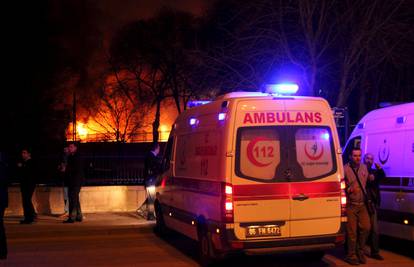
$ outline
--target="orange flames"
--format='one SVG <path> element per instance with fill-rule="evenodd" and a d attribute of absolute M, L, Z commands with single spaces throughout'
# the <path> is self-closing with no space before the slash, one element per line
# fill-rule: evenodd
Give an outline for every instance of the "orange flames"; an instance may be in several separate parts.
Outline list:
<path fill-rule="evenodd" d="M 76 126 L 76 140 L 82 142 L 113 142 L 117 141 L 115 132 L 110 133 L 104 128 L 99 120 L 102 117 L 96 117 L 90 116 L 85 120 L 77 121 Z M 178 114 L 174 104 L 166 102 L 163 106 L 162 105 L 159 132 L 159 141 L 167 141 L 173 123 Z M 137 132 L 125 140 L 127 142 L 152 142 L 153 137 L 152 134 L 152 123 L 156 112 L 153 110 L 145 116 L 143 126 Z M 69 123 L 66 132 L 67 141 L 73 141 L 73 127 L 72 123 Z"/>

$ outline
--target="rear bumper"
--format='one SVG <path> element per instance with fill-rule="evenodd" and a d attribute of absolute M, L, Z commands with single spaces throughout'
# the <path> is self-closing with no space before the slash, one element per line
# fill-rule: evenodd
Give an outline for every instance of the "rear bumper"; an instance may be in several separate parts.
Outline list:
<path fill-rule="evenodd" d="M 213 235 L 213 242 L 214 246 L 217 251 L 226 253 L 239 251 L 248 254 L 267 254 L 304 251 L 317 251 L 333 249 L 335 247 L 343 244 L 345 239 L 345 223 L 341 223 L 340 230 L 335 234 L 305 237 L 289 238 L 266 240 L 240 240 L 235 237 L 233 229 L 227 229 L 221 236 Z"/>

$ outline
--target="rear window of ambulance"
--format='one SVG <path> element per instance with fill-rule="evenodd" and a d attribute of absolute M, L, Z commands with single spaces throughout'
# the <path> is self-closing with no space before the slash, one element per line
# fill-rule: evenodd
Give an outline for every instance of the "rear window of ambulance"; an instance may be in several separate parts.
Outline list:
<path fill-rule="evenodd" d="M 300 128 L 296 130 L 295 137 L 296 160 L 301 166 L 304 178 L 311 178 L 318 177 L 331 172 L 334 162 L 333 152 L 332 154 L 333 148 L 331 142 L 331 136 L 330 131 L 326 128 L 318 128 Z"/>
<path fill-rule="evenodd" d="M 276 168 L 280 162 L 280 142 L 279 133 L 276 128 L 253 127 L 249 128 L 246 128 L 240 132 L 240 139 L 239 152 L 240 150 L 239 159 L 240 173 L 246 177 L 253 177 L 266 180 L 270 180 L 274 178 Z"/>
<path fill-rule="evenodd" d="M 263 126 L 261 127 L 245 127 L 239 128 L 237 135 L 236 162 L 236 174 L 240 177 L 264 182 L 291 181 L 301 181 L 321 178 L 336 172 L 336 163 L 332 136 L 329 127 L 299 126 Z M 291 177 L 285 177 L 284 174 L 288 172 L 295 174 Z"/>

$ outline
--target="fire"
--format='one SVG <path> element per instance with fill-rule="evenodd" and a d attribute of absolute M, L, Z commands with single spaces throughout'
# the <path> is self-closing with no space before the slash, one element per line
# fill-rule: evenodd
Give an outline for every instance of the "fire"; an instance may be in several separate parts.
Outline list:
<path fill-rule="evenodd" d="M 169 127 L 166 127 L 168 126 L 164 124 L 160 126 L 160 141 L 167 141 L 169 136 L 170 131 Z"/>
<path fill-rule="evenodd" d="M 77 123 L 76 127 L 77 133 L 77 134 L 81 140 L 84 139 L 86 139 L 88 135 L 88 130 L 85 126 L 85 124 L 81 123 Z"/>
<path fill-rule="evenodd" d="M 83 121 L 77 121 L 76 126 L 76 140 L 82 142 L 116 142 L 116 133 L 107 127 L 103 121 L 105 117 L 100 114 L 100 116 L 79 116 Z M 159 141 L 166 142 L 169 136 L 172 125 L 175 119 L 178 114 L 174 105 L 167 102 L 162 105 L 159 132 Z M 154 119 L 155 110 L 152 110 L 145 116 L 143 126 L 136 133 L 126 138 L 124 142 L 152 142 L 152 122 Z M 72 123 L 69 123 L 66 132 L 67 141 L 73 141 L 73 128 Z M 83 114 L 82 110 L 78 110 L 78 115 L 82 115 Z"/>

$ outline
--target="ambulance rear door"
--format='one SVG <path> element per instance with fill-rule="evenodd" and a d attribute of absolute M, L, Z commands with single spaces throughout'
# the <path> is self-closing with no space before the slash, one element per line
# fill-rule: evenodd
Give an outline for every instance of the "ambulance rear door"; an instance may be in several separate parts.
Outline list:
<path fill-rule="evenodd" d="M 289 136 L 289 153 L 290 157 L 289 168 L 293 171 L 290 180 L 290 199 L 291 203 L 290 230 L 291 237 L 301 237 L 318 235 L 333 234 L 338 232 L 341 224 L 340 179 L 338 168 L 338 156 L 335 148 L 340 146 L 328 104 L 323 100 L 285 100 L 286 109 L 291 119 L 286 125 Z"/>

